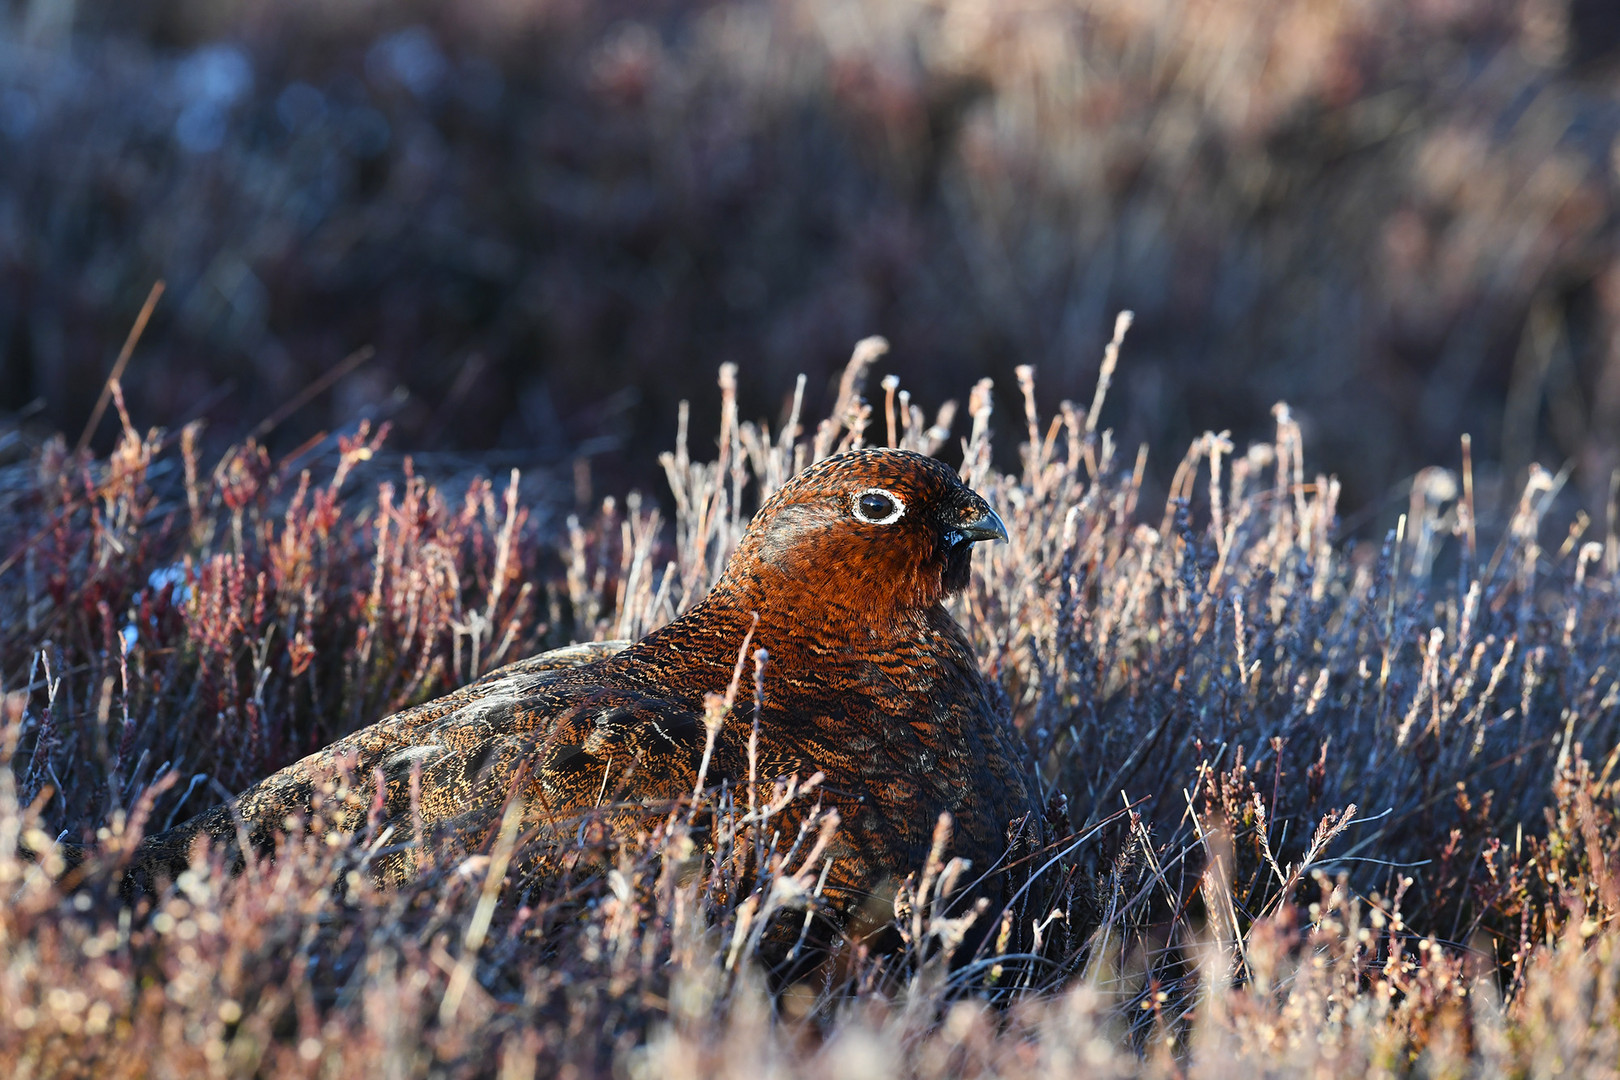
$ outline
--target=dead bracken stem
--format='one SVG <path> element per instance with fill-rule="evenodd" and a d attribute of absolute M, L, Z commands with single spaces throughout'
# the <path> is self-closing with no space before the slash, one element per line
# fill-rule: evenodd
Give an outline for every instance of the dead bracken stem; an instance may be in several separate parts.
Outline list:
<path fill-rule="evenodd" d="M 110 397 L 119 390 L 119 384 L 125 370 L 157 304 L 165 289 L 165 282 L 160 279 L 154 282 L 123 344 L 83 431 L 74 449 L 75 456 L 83 454 L 103 416 Z M 129 427 L 125 413 L 125 428 Z M 120 413 L 125 412 L 120 403 Z"/>

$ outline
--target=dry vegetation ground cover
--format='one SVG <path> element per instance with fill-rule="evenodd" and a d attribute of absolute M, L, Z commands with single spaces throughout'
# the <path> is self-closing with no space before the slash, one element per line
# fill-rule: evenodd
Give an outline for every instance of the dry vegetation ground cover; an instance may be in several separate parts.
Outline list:
<path fill-rule="evenodd" d="M 1298 426 L 1279 406 L 1274 441 L 1240 450 L 1212 433 L 1187 450 L 1166 503 L 1142 497 L 1142 463 L 1096 424 L 1101 400 L 1040 415 L 1029 370 L 993 404 L 990 383 L 929 417 L 889 378 L 864 394 L 875 341 L 852 359 L 835 414 L 817 426 L 795 413 L 778 431 L 738 420 L 735 369 L 721 371 L 722 425 L 713 462 L 683 438 L 663 460 L 677 511 L 667 522 L 649 500 L 606 501 L 554 530 L 529 521 L 514 477 L 434 484 L 377 458 L 386 433 L 366 427 L 280 460 L 250 442 L 201 461 L 194 431 L 140 433 L 113 395 L 125 434 L 110 458 L 17 443 L 0 477 L 0 748 L 0 1056 L 14 1076 L 608 1076 L 1613 1075 L 1620 1066 L 1620 682 L 1613 505 L 1605 542 L 1543 520 L 1559 479 L 1538 470 L 1497 528 L 1481 523 L 1468 468 L 1424 473 L 1401 525 L 1379 546 L 1336 537 L 1338 483 L 1310 471 Z M 757 500 L 808 461 L 860 441 L 961 451 L 963 475 L 1001 509 L 1012 539 L 978 557 L 972 585 L 955 604 L 1051 792 L 1065 794 L 1076 833 L 1053 848 L 1049 871 L 1088 883 L 1098 915 L 1037 963 L 947 965 L 938 954 L 941 867 L 918 868 L 904 956 L 859 957 L 773 1001 L 750 962 L 760 908 L 795 867 L 764 865 L 756 893 L 727 888 L 735 859 L 684 878 L 673 870 L 692 837 L 682 820 L 603 879 L 549 886 L 506 882 L 511 839 L 394 892 L 371 888 L 364 869 L 386 837 L 291 834 L 276 857 L 231 877 L 207 851 L 155 902 L 127 909 L 117 899 L 118 861 L 143 830 L 185 817 L 344 731 L 548 645 L 643 634 L 693 603 L 715 577 Z M 98 839 L 104 859 L 69 890 L 19 853 L 58 837 Z M 999 473 L 990 459 L 992 424 L 1021 445 L 1021 469 Z M 738 828 L 723 799 L 709 807 L 723 849 Z"/>

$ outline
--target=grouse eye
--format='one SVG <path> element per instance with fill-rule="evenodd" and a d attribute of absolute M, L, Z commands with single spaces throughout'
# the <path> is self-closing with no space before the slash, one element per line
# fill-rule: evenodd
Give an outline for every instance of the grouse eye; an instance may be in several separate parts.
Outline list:
<path fill-rule="evenodd" d="M 856 517 L 865 523 L 881 525 L 891 524 L 903 514 L 905 509 L 903 501 L 892 493 L 882 489 L 871 488 L 857 493 L 854 500 L 854 512 Z"/>

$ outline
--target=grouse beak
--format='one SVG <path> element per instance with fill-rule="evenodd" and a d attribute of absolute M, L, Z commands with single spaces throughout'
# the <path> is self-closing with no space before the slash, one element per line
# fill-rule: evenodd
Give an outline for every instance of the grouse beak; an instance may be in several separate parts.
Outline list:
<path fill-rule="evenodd" d="M 986 507 L 984 515 L 977 519 L 958 526 L 952 532 L 952 537 L 958 542 L 974 542 L 990 540 L 1008 541 L 1008 535 L 1005 525 L 993 509 Z"/>

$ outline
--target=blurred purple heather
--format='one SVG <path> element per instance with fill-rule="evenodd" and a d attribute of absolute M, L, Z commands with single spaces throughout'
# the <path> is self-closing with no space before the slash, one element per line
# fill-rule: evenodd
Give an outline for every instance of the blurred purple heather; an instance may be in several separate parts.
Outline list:
<path fill-rule="evenodd" d="M 879 330 L 894 342 L 902 376 L 921 399 L 942 400 L 985 373 L 1007 386 L 1018 363 L 1040 365 L 1044 405 L 1088 392 L 1114 310 L 1138 312 L 1134 357 L 1106 418 L 1124 445 L 1150 444 L 1149 487 L 1169 484 L 1156 467 L 1205 429 L 1264 439 L 1273 402 L 1286 398 L 1359 522 L 1390 523 L 1417 468 L 1455 461 L 1456 437 L 1473 434 L 1482 491 L 1513 497 L 1531 460 L 1568 462 L 1580 505 L 1601 508 L 1620 450 L 1620 276 L 1616 272 L 1617 19 L 1595 0 L 1289 0 L 1273 4 L 1158 0 L 718 3 L 190 4 L 169 0 L 98 9 L 34 0 L 0 22 L 0 408 L 42 401 L 45 427 L 77 432 L 141 296 L 155 278 L 171 286 L 125 382 L 133 414 L 171 427 L 202 413 L 217 452 L 362 344 L 378 353 L 272 433 L 278 453 L 364 414 L 393 421 L 395 450 L 514 453 L 527 463 L 585 454 L 617 485 L 654 479 L 641 447 L 668 442 L 674 405 L 723 361 L 747 364 L 742 414 L 780 420 L 793 375 L 809 373 L 809 406 L 826 406 L 848 341 Z M 103 420 L 95 445 L 110 449 L 116 427 Z M 719 421 L 700 398 L 698 430 Z"/>

